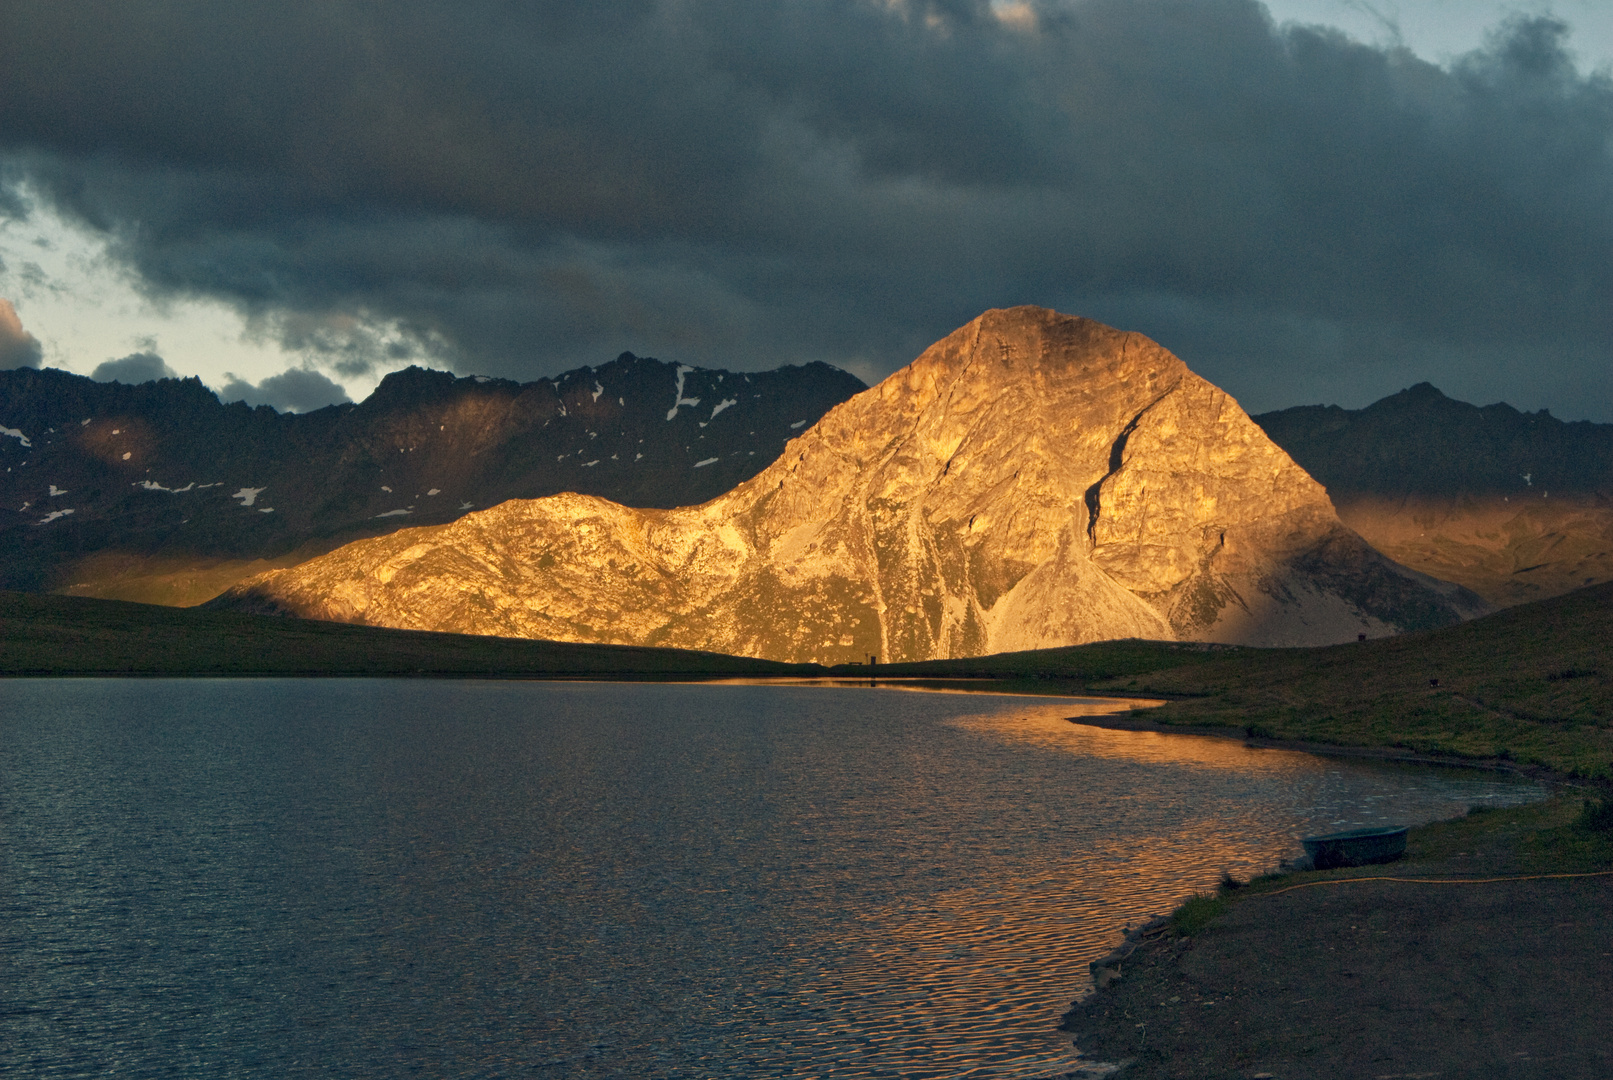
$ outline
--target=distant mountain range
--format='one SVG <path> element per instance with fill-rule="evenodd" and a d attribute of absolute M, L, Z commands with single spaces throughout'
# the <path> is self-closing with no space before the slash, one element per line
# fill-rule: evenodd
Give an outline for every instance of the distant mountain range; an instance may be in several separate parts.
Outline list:
<path fill-rule="evenodd" d="M 0 586 L 166 603 L 199 603 L 248 573 L 300 561 L 351 540 L 415 525 L 446 523 L 473 509 L 572 490 L 651 509 L 701 503 L 724 493 L 773 462 L 788 439 L 814 424 L 825 411 L 866 387 L 855 376 L 821 363 L 753 374 L 701 369 L 624 354 L 613 362 L 526 384 L 412 368 L 389 375 L 366 401 L 297 415 L 221 402 L 197 380 L 164 380 L 131 386 L 99 382 L 53 369 L 0 372 Z"/>
<path fill-rule="evenodd" d="M 1149 338 L 1028 306 L 988 312 L 937 343 L 904 370 L 832 409 L 761 473 L 707 504 L 673 510 L 633 509 L 577 493 L 509 503 L 441 525 L 365 541 L 240 583 L 212 605 L 376 625 L 577 641 L 672 646 L 791 661 L 920 660 L 1059 646 L 1125 636 L 1303 646 L 1444 625 L 1490 609 L 1477 596 L 1394 564 L 1341 524 L 1325 492 L 1226 396 Z"/>
<path fill-rule="evenodd" d="M 1300 406 L 1253 416 L 1253 420 L 1336 498 L 1410 496 L 1445 498 L 1494 496 L 1536 498 L 1570 494 L 1613 493 L 1613 424 L 1559 421 L 1547 412 L 1525 413 L 1503 403 L 1480 407 L 1453 400 L 1425 381 L 1356 411 L 1333 406 Z"/>
<path fill-rule="evenodd" d="M 866 388 L 853 376 L 822 364 L 751 374 L 691 368 L 623 354 L 617 361 L 526 384 L 413 369 L 390 375 L 365 402 L 298 415 L 220 403 L 198 380 L 164 380 L 133 386 L 98 382 L 51 369 L 0 372 L 0 587 L 181 604 L 202 602 L 255 573 L 296 565 L 347 543 L 417 525 L 442 525 L 500 502 L 576 492 L 643 509 L 668 509 L 717 499 L 773 463 L 789 439 L 806 433 L 826 412 Z M 1425 382 L 1360 410 L 1312 405 L 1262 414 L 1252 420 L 1326 489 L 1342 522 L 1396 562 L 1507 605 L 1613 579 L 1613 425 L 1562 422 L 1546 414 L 1453 401 Z M 1016 423 L 1060 423 L 1031 410 Z"/>
<path fill-rule="evenodd" d="M 1405 565 L 1466 586 L 1496 604 L 1509 605 L 1613 580 L 1613 425 L 1560 421 L 1545 413 L 1523 413 L 1503 403 L 1480 407 L 1452 400 L 1424 382 L 1357 411 L 1331 406 L 1296 407 L 1252 418 L 1308 472 L 1326 487 L 1343 521 L 1379 549 Z"/>

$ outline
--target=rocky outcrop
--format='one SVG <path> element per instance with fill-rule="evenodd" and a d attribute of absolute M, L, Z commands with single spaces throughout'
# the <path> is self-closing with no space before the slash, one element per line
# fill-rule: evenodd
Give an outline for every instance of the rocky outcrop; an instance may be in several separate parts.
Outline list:
<path fill-rule="evenodd" d="M 820 363 L 752 374 L 693 368 L 625 354 L 610 363 L 527 384 L 413 368 L 390 374 L 366 401 L 299 415 L 221 402 L 197 380 L 163 380 L 132 386 L 99 382 L 51 369 L 0 371 L 0 431 L 13 434 L 0 438 L 0 588 L 61 589 L 91 596 L 173 603 L 195 603 L 270 565 L 289 565 L 357 538 L 390 532 L 405 525 L 439 524 L 506 500 L 582 491 L 636 506 L 667 507 L 699 503 L 727 491 L 777 458 L 785 443 L 833 406 L 866 388 L 855 376 Z"/>
<path fill-rule="evenodd" d="M 380 625 L 559 639 L 689 647 L 770 658 L 835 663 L 876 655 L 887 662 L 963 656 L 1127 637 L 1196 639 L 1264 644 L 1316 644 L 1448 623 L 1485 609 L 1476 597 L 1405 570 L 1379 555 L 1339 522 L 1323 489 L 1262 433 L 1233 400 L 1148 338 L 1035 307 L 986 312 L 877 386 L 834 408 L 759 475 L 709 503 L 673 510 L 632 509 L 578 493 L 507 503 L 439 528 L 405 530 L 244 582 L 220 601 L 242 608 Z"/>

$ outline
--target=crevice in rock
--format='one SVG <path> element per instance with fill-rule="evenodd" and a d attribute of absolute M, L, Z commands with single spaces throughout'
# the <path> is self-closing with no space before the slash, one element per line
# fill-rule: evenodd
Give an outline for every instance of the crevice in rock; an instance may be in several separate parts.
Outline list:
<path fill-rule="evenodd" d="M 1120 432 L 1111 447 L 1106 474 L 1086 490 L 1084 497 L 1088 513 L 1087 531 L 1090 543 L 1095 546 L 1095 528 L 1101 512 L 1100 496 L 1102 484 L 1117 473 L 1123 464 L 1123 455 L 1127 441 L 1145 414 L 1157 404 L 1161 398 L 1152 402 L 1137 414 Z"/>

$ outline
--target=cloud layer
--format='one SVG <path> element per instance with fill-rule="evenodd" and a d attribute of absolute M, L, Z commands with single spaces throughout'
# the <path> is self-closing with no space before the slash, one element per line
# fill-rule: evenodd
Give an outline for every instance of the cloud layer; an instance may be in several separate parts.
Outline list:
<path fill-rule="evenodd" d="M 149 352 L 138 352 L 119 359 L 102 362 L 91 372 L 90 379 L 106 382 L 118 382 L 128 385 L 134 385 L 166 378 L 178 378 L 178 374 L 159 355 Z"/>
<path fill-rule="evenodd" d="M 333 404 L 347 403 L 350 399 L 344 389 L 328 377 L 316 371 L 303 369 L 289 369 L 279 374 L 266 378 L 255 384 L 232 375 L 224 386 L 215 391 L 220 400 L 226 403 L 241 401 L 253 406 L 268 405 L 282 412 L 308 412 Z"/>
<path fill-rule="evenodd" d="M 314 0 L 278 5 L 0 0 L 0 179 L 32 189 L 107 234 L 156 295 L 218 295 L 237 304 L 269 332 L 357 371 L 390 358 L 432 359 L 464 370 L 527 378 L 630 351 L 746 369 L 821 358 L 876 377 L 987 307 L 1037 302 L 1153 335 L 1256 409 L 1324 399 L 1356 404 L 1426 377 L 1456 396 L 1613 418 L 1613 82 L 1574 69 L 1561 23 L 1535 17 L 1499 27 L 1488 48 L 1445 68 L 1310 27 L 1277 27 L 1253 0 L 1087 0 L 994 6 L 979 0 L 646 0 L 601 4 Z"/>

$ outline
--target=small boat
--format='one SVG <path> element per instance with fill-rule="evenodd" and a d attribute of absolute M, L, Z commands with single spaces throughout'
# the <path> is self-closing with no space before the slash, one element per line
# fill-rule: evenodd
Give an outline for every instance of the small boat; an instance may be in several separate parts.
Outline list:
<path fill-rule="evenodd" d="M 1405 853 L 1408 827 L 1363 828 L 1336 833 L 1302 838 L 1301 842 L 1316 869 L 1366 865 L 1393 861 Z"/>

